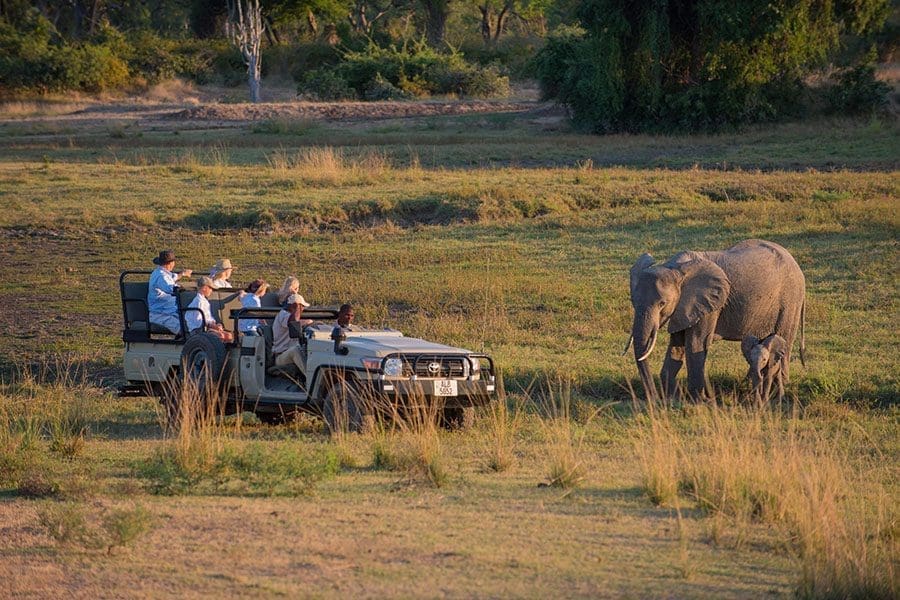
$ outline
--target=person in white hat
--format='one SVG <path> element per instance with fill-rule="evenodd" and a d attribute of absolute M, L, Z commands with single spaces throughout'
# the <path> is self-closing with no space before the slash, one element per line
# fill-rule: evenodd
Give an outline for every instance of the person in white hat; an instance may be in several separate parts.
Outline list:
<path fill-rule="evenodd" d="M 273 353 L 277 367 L 293 364 L 305 375 L 305 360 L 302 349 L 296 339 L 290 337 L 290 323 L 297 323 L 300 328 L 310 325 L 314 322 L 309 319 L 301 319 L 304 308 L 310 306 L 301 295 L 296 293 L 289 296 L 286 300 L 286 306 L 280 310 L 273 323 Z"/>
<path fill-rule="evenodd" d="M 212 289 L 229 288 L 233 287 L 230 281 L 234 268 L 229 258 L 221 258 L 214 265 L 210 272 L 210 277 L 212 281 Z"/>
<path fill-rule="evenodd" d="M 202 276 L 197 279 L 197 293 L 185 311 L 184 318 L 189 333 L 201 331 L 205 322 L 207 332 L 214 334 L 225 342 L 233 342 L 233 334 L 225 330 L 223 326 L 215 320 L 211 313 L 211 309 L 208 299 L 213 290 L 210 277 Z"/>

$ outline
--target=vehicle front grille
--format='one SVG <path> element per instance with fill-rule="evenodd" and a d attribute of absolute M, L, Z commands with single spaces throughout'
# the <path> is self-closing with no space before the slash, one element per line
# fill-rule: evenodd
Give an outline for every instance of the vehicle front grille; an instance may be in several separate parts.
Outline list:
<path fill-rule="evenodd" d="M 467 360 L 463 357 L 437 356 L 420 356 L 418 357 L 404 357 L 404 374 L 407 376 L 415 374 L 417 377 L 436 378 L 455 378 L 467 376 Z"/>

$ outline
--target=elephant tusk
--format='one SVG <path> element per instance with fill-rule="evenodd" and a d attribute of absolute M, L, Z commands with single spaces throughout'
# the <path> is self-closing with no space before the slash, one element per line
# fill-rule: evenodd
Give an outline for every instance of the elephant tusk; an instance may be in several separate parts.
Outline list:
<path fill-rule="evenodd" d="M 624 349 L 621 355 L 624 356 L 628 351 L 631 346 L 633 339 L 633 334 L 630 334 L 628 340 Z"/>
<path fill-rule="evenodd" d="M 657 338 L 657 334 L 655 332 L 650 346 L 648 350 L 639 358 L 638 358 L 636 362 L 641 362 L 645 360 L 651 353 L 654 349 Z"/>

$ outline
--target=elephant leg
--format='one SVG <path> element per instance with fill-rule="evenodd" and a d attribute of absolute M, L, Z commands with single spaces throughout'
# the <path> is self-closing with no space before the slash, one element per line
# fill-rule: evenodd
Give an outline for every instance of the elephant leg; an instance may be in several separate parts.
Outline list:
<path fill-rule="evenodd" d="M 696 401 L 710 399 L 712 398 L 709 383 L 706 375 L 705 366 L 707 355 L 707 349 L 695 351 L 687 350 L 685 354 L 686 358 L 688 375 L 688 390 L 691 398 Z"/>
<path fill-rule="evenodd" d="M 662 384 L 664 396 L 678 402 L 679 393 L 676 382 L 676 377 L 683 365 L 685 352 L 684 347 L 684 336 L 683 332 L 671 334 L 669 344 L 660 374 L 660 379 Z"/>
<path fill-rule="evenodd" d="M 771 371 L 769 371 L 765 374 L 762 393 L 762 402 L 761 404 L 765 403 L 766 404 L 770 401 L 771 395 L 773 375 Z"/>
<path fill-rule="evenodd" d="M 777 375 L 777 386 L 778 400 L 779 406 L 783 406 L 784 394 L 784 378 L 783 373 L 779 372 Z"/>

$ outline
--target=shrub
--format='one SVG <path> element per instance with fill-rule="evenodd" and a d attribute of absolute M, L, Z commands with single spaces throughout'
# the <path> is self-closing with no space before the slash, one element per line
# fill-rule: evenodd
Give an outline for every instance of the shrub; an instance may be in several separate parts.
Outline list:
<path fill-rule="evenodd" d="M 467 40 L 460 45 L 460 51 L 467 59 L 481 66 L 495 66 L 501 69 L 504 73 L 520 79 L 533 77 L 533 60 L 539 47 L 543 45 L 545 39 L 535 36 L 507 36 L 490 45 L 486 45 L 480 37 L 477 39 Z"/>
<path fill-rule="evenodd" d="M 374 101 L 399 100 L 407 99 L 412 96 L 385 79 L 379 73 L 366 87 L 363 96 L 365 100 Z"/>
<path fill-rule="evenodd" d="M 335 101 L 357 99 L 357 94 L 343 78 L 332 69 L 320 69 L 309 72 L 298 87 L 298 92 L 320 101 Z"/>
<path fill-rule="evenodd" d="M 371 99 L 394 99 L 400 97 L 394 90 L 419 97 L 424 97 L 435 94 L 452 94 L 475 97 L 491 97 L 507 95 L 509 91 L 508 78 L 500 74 L 498 68 L 477 66 L 467 63 L 459 53 L 441 54 L 424 44 L 415 44 L 410 47 L 397 48 L 393 47 L 383 48 L 373 44 L 362 51 L 350 51 L 345 54 L 342 61 L 332 69 L 315 71 L 309 75 L 300 88 L 301 92 L 311 93 L 322 99 L 336 90 L 342 98 L 350 87 L 356 97 Z"/>
<path fill-rule="evenodd" d="M 874 63 L 867 62 L 843 71 L 837 77 L 837 81 L 830 91 L 829 98 L 833 111 L 843 114 L 856 114 L 871 113 L 885 106 L 891 89 L 889 85 L 876 79 Z"/>
<path fill-rule="evenodd" d="M 72 546 L 76 545 L 91 550 L 105 549 L 107 554 L 111 554 L 114 548 L 130 545 L 150 529 L 152 522 L 152 514 L 142 506 L 136 505 L 129 508 L 109 509 L 98 515 L 89 516 L 84 506 L 74 502 L 51 502 L 43 506 L 38 512 L 38 522 L 48 535 L 61 545 Z"/>

